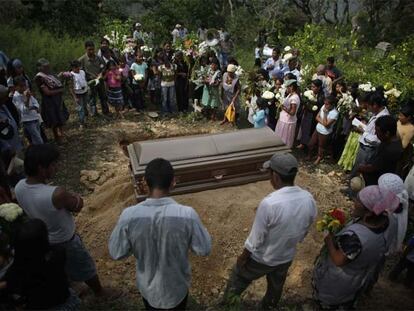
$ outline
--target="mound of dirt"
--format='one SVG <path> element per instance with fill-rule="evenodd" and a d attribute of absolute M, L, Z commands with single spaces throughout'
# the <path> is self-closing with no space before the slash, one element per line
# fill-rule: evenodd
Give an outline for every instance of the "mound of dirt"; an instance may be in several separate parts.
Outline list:
<path fill-rule="evenodd" d="M 123 209 L 136 203 L 132 180 L 128 167 L 128 160 L 123 151 L 122 147 L 138 138 L 143 139 L 171 136 L 218 132 L 224 130 L 214 124 L 206 123 L 204 127 L 183 126 L 182 122 L 152 122 L 151 124 L 125 121 L 100 128 L 100 132 L 84 139 L 102 140 L 100 145 L 104 150 L 94 150 L 85 167 L 89 170 L 80 172 L 80 179 L 90 191 L 85 198 L 85 208 L 77 217 L 78 230 L 91 253 L 96 260 L 98 271 L 104 283 L 123 289 L 127 294 L 121 306 L 115 305 L 115 309 L 128 309 L 136 307 L 139 296 L 135 283 L 135 261 L 133 257 L 120 261 L 114 261 L 109 257 L 107 245 L 109 237 Z M 262 198 L 273 190 L 268 182 L 260 182 L 251 184 L 177 196 L 175 198 L 178 202 L 195 208 L 213 238 L 213 247 L 211 255 L 207 257 L 191 257 L 193 278 L 190 295 L 197 301 L 198 310 L 202 306 L 209 306 L 219 297 L 224 288 L 231 269 L 241 251 L 252 224 L 257 206 Z M 303 242 L 299 245 L 296 257 L 290 269 L 282 298 L 285 305 L 306 309 L 312 295 L 311 276 L 314 261 L 323 243 L 321 234 L 313 227 Z M 339 189 L 343 187 L 340 173 L 328 173 L 302 166 L 296 183 L 311 192 L 316 199 L 320 215 L 333 207 L 350 208 L 353 204 L 339 193 Z M 365 309 L 411 309 L 414 305 L 414 296 L 401 286 L 390 283 L 382 277 L 372 293 L 372 297 L 362 301 L 361 307 Z M 243 298 L 250 306 L 261 298 L 264 293 L 266 285 L 265 279 L 261 279 L 250 286 Z M 79 164 L 76 154 L 66 162 Z M 68 174 L 73 171 L 72 166 L 68 166 Z M 102 154 L 107 155 L 101 159 L 95 157 Z M 105 304 L 102 308 L 107 309 L 112 306 Z M 74 140 L 73 146 L 81 145 Z M 100 307 L 92 304 L 91 309 Z"/>

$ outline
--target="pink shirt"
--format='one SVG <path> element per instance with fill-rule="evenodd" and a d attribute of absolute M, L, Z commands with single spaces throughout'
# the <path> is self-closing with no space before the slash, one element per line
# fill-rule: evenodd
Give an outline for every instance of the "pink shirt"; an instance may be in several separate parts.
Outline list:
<path fill-rule="evenodd" d="M 119 70 L 123 76 L 123 77 L 128 78 L 129 74 L 129 69 L 130 69 L 128 65 L 126 64 L 124 68 L 121 68 L 120 66 Z"/>
<path fill-rule="evenodd" d="M 108 72 L 106 77 L 106 81 L 108 85 L 108 87 L 113 88 L 117 88 L 121 87 L 121 80 L 117 80 L 116 77 L 120 77 L 121 75 L 121 73 L 117 70 L 119 69 L 115 69 Z"/>

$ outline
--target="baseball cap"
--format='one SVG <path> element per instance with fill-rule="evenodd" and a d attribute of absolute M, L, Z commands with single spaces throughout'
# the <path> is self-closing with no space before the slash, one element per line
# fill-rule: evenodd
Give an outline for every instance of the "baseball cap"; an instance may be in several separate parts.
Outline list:
<path fill-rule="evenodd" d="M 298 170 L 298 162 L 296 158 L 291 154 L 290 153 L 286 153 L 280 154 L 278 153 L 273 155 L 269 161 L 267 161 L 263 164 L 263 168 L 266 169 L 270 169 L 285 176 L 296 174 Z"/>

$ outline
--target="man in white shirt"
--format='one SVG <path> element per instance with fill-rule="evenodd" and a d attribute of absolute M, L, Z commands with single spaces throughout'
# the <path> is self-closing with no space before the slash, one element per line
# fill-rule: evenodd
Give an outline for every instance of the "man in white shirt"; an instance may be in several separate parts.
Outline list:
<path fill-rule="evenodd" d="M 181 310 L 185 309 L 189 289 L 191 273 L 188 255 L 189 249 L 198 255 L 205 256 L 209 254 L 211 249 L 211 238 L 201 222 L 198 215 L 191 207 L 180 205 L 168 196 L 175 183 L 173 167 L 166 159 L 154 159 L 147 166 L 145 172 L 145 179 L 149 189 L 149 198 L 140 204 L 128 208 L 123 211 L 116 226 L 111 235 L 109 243 L 109 251 L 112 258 L 118 260 L 134 255 L 137 261 L 136 267 L 137 285 L 147 310 L 162 309 L 172 309 Z"/>
<path fill-rule="evenodd" d="M 326 75 L 326 68 L 325 66 L 321 64 L 320 66 L 319 64 L 316 70 L 316 73 L 312 76 L 312 80 L 316 80 L 317 79 L 321 80 L 323 85 L 323 89 L 325 97 L 329 96 L 332 92 L 332 81 L 330 77 Z"/>
<path fill-rule="evenodd" d="M 242 254 L 238 258 L 227 286 L 224 297 L 224 305 L 232 297 L 241 295 L 251 282 L 263 276 L 267 277 L 267 291 L 261 303 L 262 309 L 274 308 L 279 301 L 288 270 L 296 253 L 296 245 L 303 240 L 307 233 L 309 228 L 315 220 L 317 215 L 316 205 L 313 196 L 308 192 L 293 184 L 298 170 L 298 162 L 292 154 L 275 154 L 270 160 L 264 163 L 263 168 L 269 170 L 271 184 L 276 191 L 265 197 L 258 207 L 251 231 L 245 243 L 245 247 Z"/>
<path fill-rule="evenodd" d="M 283 78 L 283 73 L 284 65 L 283 61 L 280 56 L 280 49 L 276 48 L 275 47 L 272 51 L 272 57 L 266 60 L 262 68 L 268 71 L 270 77 L 274 77 Z"/>
<path fill-rule="evenodd" d="M 355 161 L 354 166 L 351 172 L 351 178 L 357 176 L 359 167 L 364 164 L 368 163 L 375 153 L 380 143 L 381 143 L 376 134 L 375 128 L 375 124 L 377 119 L 383 116 L 389 115 L 389 111 L 386 107 L 386 100 L 381 93 L 373 93 L 368 100 L 368 110 L 374 114 L 370 119 L 366 127 L 359 129 L 363 132 L 359 140 L 359 149 Z"/>
<path fill-rule="evenodd" d="M 180 34 L 181 26 L 180 24 L 176 24 L 175 28 L 174 29 L 171 33 L 172 37 L 173 41 L 172 39 L 173 44 L 175 43 L 177 39 L 180 39 Z"/>
<path fill-rule="evenodd" d="M 282 71 L 283 71 L 283 75 L 285 76 L 290 73 L 294 75 L 295 76 L 298 83 L 298 86 L 301 82 L 301 74 L 299 70 L 297 68 L 297 57 L 293 56 L 292 56 L 286 60 L 287 62 L 287 66 L 284 67 Z"/>

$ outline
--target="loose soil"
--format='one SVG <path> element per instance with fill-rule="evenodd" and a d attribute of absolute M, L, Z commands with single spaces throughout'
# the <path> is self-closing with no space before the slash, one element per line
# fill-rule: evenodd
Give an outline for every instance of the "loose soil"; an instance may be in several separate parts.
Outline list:
<path fill-rule="evenodd" d="M 105 284 L 123 290 L 124 296 L 116 301 L 110 302 L 98 302 L 87 296 L 83 305 L 83 309 L 114 309 L 119 310 L 136 309 L 142 306 L 135 284 L 135 262 L 133 258 L 120 261 L 111 260 L 108 253 L 107 245 L 110 234 L 122 210 L 136 202 L 128 165 L 128 160 L 119 145 L 120 141 L 131 141 L 200 133 L 210 133 L 235 130 L 230 127 L 221 127 L 216 123 L 201 120 L 193 114 L 168 120 L 153 120 L 145 115 L 135 115 L 130 113 L 125 120 L 107 120 L 102 118 L 90 121 L 90 126 L 83 131 L 77 130 L 75 122 L 70 123 L 66 143 L 62 146 L 63 162 L 62 168 L 55 182 L 84 194 L 86 208 L 76 217 L 78 230 L 96 262 L 99 275 Z M 231 269 L 240 253 L 253 221 L 256 207 L 262 198 L 272 191 L 270 184 L 265 181 L 246 185 L 175 196 L 178 202 L 195 208 L 212 237 L 213 247 L 211 255 L 207 257 L 199 257 L 191 256 L 192 270 L 192 284 L 190 292 L 190 309 L 205 309 L 214 304 L 223 291 Z M 314 261 L 323 243 L 321 234 L 316 232 L 314 225 L 299 248 L 296 257 L 289 271 L 282 298 L 281 305 L 284 309 L 302 309 L 307 310 L 313 308 L 312 302 L 311 273 Z M 352 208 L 352 203 L 339 192 L 343 185 L 343 177 L 338 168 L 328 162 L 316 168 L 303 162 L 296 183 L 313 194 L 317 202 L 320 215 L 333 207 Z M 412 291 L 407 290 L 400 284 L 392 284 L 382 275 L 370 297 L 364 298 L 358 306 L 362 309 L 414 309 L 414 296 Z M 243 309 L 253 309 L 264 293 L 266 284 L 264 278 L 253 283 L 243 296 Z M 395 263 L 396 258 L 391 258 L 387 264 L 386 270 Z"/>

